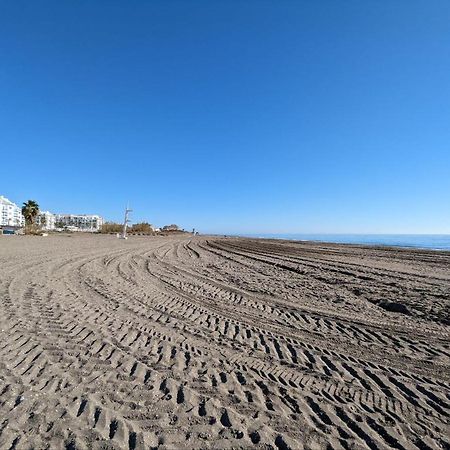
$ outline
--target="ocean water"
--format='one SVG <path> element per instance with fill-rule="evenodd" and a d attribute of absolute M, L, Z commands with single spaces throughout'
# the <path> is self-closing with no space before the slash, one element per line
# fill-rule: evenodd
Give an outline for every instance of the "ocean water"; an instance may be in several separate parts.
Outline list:
<path fill-rule="evenodd" d="M 306 241 L 315 241 L 335 243 L 361 244 L 368 245 L 396 246 L 401 247 L 440 250 L 446 250 L 450 251 L 450 234 L 437 235 L 437 234 L 351 234 L 255 234 L 251 235 L 244 235 L 247 237 L 254 237 L 274 239 L 284 239 Z"/>

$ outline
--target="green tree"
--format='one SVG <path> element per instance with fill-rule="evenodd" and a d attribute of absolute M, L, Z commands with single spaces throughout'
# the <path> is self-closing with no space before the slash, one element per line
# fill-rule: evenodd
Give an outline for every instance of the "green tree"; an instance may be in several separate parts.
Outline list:
<path fill-rule="evenodd" d="M 25 219 L 26 225 L 33 225 L 35 222 L 36 218 L 39 213 L 39 206 L 36 201 L 32 200 L 28 200 L 27 202 L 23 203 L 22 212 L 23 215 Z"/>

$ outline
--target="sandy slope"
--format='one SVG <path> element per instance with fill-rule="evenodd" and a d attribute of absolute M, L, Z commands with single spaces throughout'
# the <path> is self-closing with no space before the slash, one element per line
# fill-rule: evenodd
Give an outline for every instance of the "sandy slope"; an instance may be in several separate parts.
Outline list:
<path fill-rule="evenodd" d="M 125 242 L 108 236 L 51 236 L 46 238 L 26 237 L 0 237 L 0 449 L 51 448 L 81 449 L 90 448 L 258 448 L 262 449 L 339 448 L 448 448 L 450 353 L 449 344 L 450 254 L 303 243 L 193 237 L 157 238 L 134 237 Z"/>

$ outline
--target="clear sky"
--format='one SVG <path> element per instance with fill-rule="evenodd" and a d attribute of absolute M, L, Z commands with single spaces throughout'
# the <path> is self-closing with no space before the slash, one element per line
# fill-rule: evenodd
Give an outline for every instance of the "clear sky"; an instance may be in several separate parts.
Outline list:
<path fill-rule="evenodd" d="M 34 198 L 43 208 L 56 212 L 99 213 L 109 220 L 121 220 L 124 207 L 130 200 L 134 221 L 146 220 L 160 226 L 171 222 L 208 233 L 311 232 L 450 233 L 450 0 L 427 0 L 267 1 L 261 0 L 119 1 L 105 0 L 53 1 L 5 0 L 0 2 L 0 193 L 18 203 Z"/>

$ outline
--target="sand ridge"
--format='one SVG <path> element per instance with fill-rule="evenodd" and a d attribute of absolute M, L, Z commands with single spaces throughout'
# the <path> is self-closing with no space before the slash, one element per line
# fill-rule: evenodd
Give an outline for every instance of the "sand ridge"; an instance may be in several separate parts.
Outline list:
<path fill-rule="evenodd" d="M 0 237 L 0 448 L 206 449 L 239 448 L 270 449 L 377 448 L 418 449 L 448 448 L 450 357 L 449 341 L 450 253 L 298 242 L 192 236 L 156 237 L 131 237 L 127 242 L 110 236 L 65 235 L 45 237 Z"/>

